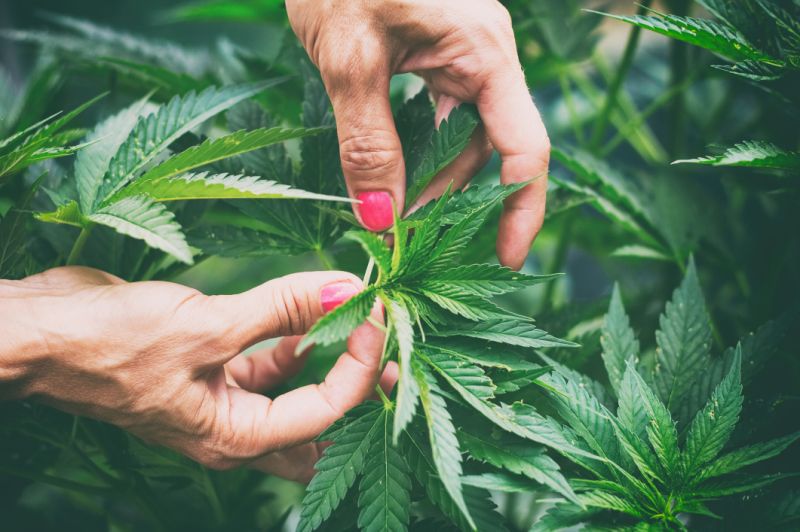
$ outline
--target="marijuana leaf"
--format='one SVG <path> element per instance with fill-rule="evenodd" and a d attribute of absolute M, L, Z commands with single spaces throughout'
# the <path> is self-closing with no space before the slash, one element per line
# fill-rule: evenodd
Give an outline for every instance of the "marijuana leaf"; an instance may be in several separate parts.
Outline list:
<path fill-rule="evenodd" d="M 677 160 L 672 164 L 691 163 L 715 166 L 736 166 L 760 168 L 782 169 L 795 172 L 800 171 L 800 152 L 784 150 L 769 142 L 748 140 L 736 144 L 724 150 L 720 155 Z"/>
<path fill-rule="evenodd" d="M 673 295 L 660 319 L 660 330 L 655 333 L 658 345 L 656 365 L 654 371 L 654 383 L 660 397 L 671 411 L 676 411 L 695 378 L 703 372 L 703 367 L 710 349 L 711 331 L 694 262 L 690 260 L 684 279 Z"/>
<path fill-rule="evenodd" d="M 307 493 L 304 499 L 297 530 L 307 532 L 316 529 L 324 520 L 328 518 L 344 498 L 347 492 L 363 469 L 367 455 L 373 443 L 373 439 L 380 434 L 385 422 L 386 412 L 379 404 L 373 403 L 370 408 L 363 408 L 348 414 L 345 418 L 343 427 L 336 434 L 333 444 L 328 447 L 316 465 L 317 472 L 307 489 Z M 323 433 L 320 438 L 326 439 L 334 434 Z"/>
<path fill-rule="evenodd" d="M 632 330 L 621 298 L 619 286 L 615 283 L 608 312 L 605 318 L 601 338 L 601 342 L 603 349 L 602 356 L 610 382 L 616 394 L 620 396 L 620 388 L 628 361 L 635 361 L 639 353 L 639 344 Z"/>

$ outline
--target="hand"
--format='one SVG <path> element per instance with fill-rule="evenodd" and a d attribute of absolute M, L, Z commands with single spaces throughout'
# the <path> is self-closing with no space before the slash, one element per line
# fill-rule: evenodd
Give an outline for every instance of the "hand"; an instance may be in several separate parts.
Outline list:
<path fill-rule="evenodd" d="M 394 73 L 417 72 L 425 79 L 437 104 L 437 124 L 460 102 L 476 102 L 486 130 L 477 131 L 465 152 L 438 176 L 416 203 L 416 207 L 442 194 L 450 182 L 462 188 L 487 161 L 494 145 L 502 158 L 501 181 L 506 184 L 538 179 L 508 199 L 500 221 L 497 250 L 501 263 L 518 269 L 523 263 L 544 216 L 549 146 L 547 134 L 529 93 L 517 55 L 510 17 L 504 7 L 496 0 L 286 0 L 291 25 L 319 70 L 332 101 L 337 122 L 342 166 L 350 196 L 363 201 L 355 210 L 365 228 L 382 231 L 392 225 L 392 199 L 400 206 L 404 205 L 405 173 L 402 151 L 389 104 L 389 80 Z"/>
<path fill-rule="evenodd" d="M 113 423 L 150 442 L 173 448 L 212 468 L 228 468 L 245 464 L 291 479 L 309 480 L 320 449 L 310 441 L 340 416 L 372 394 L 377 380 L 384 334 L 367 323 L 355 330 L 344 353 L 321 384 L 302 387 L 272 399 L 254 392 L 265 391 L 300 371 L 305 358 L 293 356 L 300 337 L 321 315 L 363 289 L 360 280 L 344 272 L 300 273 L 273 280 L 240 295 L 208 296 L 184 286 L 162 282 L 128 283 L 111 275 L 90 268 L 70 267 L 54 269 L 18 282 L 0 281 L 0 317 L 4 338 L 0 345 L 0 396 L 38 399 L 64 411 Z M 243 349 L 263 339 L 285 336 L 277 345 L 242 357 Z M 371 314 L 376 321 L 383 317 L 378 305 Z M 389 367 L 385 375 L 389 380 L 397 369 Z"/>

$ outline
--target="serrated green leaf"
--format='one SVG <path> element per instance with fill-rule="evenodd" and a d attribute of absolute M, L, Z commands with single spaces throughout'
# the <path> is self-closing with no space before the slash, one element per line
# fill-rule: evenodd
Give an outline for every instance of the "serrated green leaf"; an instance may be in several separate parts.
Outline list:
<path fill-rule="evenodd" d="M 297 532 L 311 532 L 320 526 L 333 512 L 342 501 L 357 477 L 363 469 L 367 454 L 384 425 L 386 413 L 383 409 L 374 409 L 354 419 L 339 433 L 333 444 L 326 448 L 322 456 L 315 466 L 317 473 L 308 486 L 303 500 Z"/>
<path fill-rule="evenodd" d="M 615 422 L 614 427 L 619 445 L 620 449 L 625 452 L 638 470 L 645 478 L 654 479 L 664 483 L 666 476 L 661 465 L 656 456 L 644 440 L 646 436 L 633 433 L 619 422 Z M 645 428 L 642 432 L 646 432 Z"/>
<path fill-rule="evenodd" d="M 493 303 L 479 296 L 474 295 L 471 290 L 466 290 L 458 285 L 450 285 L 446 283 L 426 283 L 416 289 L 425 297 L 442 308 L 456 315 L 475 321 L 486 320 L 510 319 L 525 320 L 524 316 L 520 316 L 500 308 Z"/>
<path fill-rule="evenodd" d="M 572 342 L 559 339 L 540 329 L 530 322 L 518 320 L 487 320 L 481 322 L 465 324 L 454 324 L 446 329 L 442 329 L 431 333 L 432 336 L 449 337 L 463 336 L 491 341 L 497 343 L 530 348 L 557 347 L 578 347 Z"/>
<path fill-rule="evenodd" d="M 460 478 L 462 473 L 461 460 L 461 454 L 452 421 L 439 387 L 433 375 L 425 368 L 421 364 L 415 363 L 413 367 L 414 376 L 420 391 L 420 401 L 424 411 L 427 424 L 433 461 L 441 481 L 450 497 L 455 503 L 471 527 L 476 530 L 476 526 L 471 516 L 463 496 Z"/>
<path fill-rule="evenodd" d="M 654 392 L 634 369 L 629 365 L 631 376 L 635 382 L 639 398 L 647 415 L 648 422 L 646 432 L 649 440 L 660 462 L 670 477 L 678 474 L 679 453 L 677 429 L 666 406 L 661 401 Z"/>
<path fill-rule="evenodd" d="M 591 448 L 597 455 L 615 462 L 619 462 L 619 451 L 612 421 L 612 415 L 582 383 L 571 380 L 558 373 L 554 372 L 541 378 L 542 382 L 555 392 L 550 395 L 558 413 Z"/>
<path fill-rule="evenodd" d="M 425 350 L 438 350 L 452 357 L 458 357 L 469 361 L 480 366 L 502 369 L 508 371 L 538 371 L 543 369 L 540 365 L 529 360 L 530 353 L 523 349 L 474 339 L 454 337 L 450 338 L 441 338 L 434 337 L 426 339 Z"/>
<path fill-rule="evenodd" d="M 412 370 L 412 353 L 414 346 L 414 332 L 408 308 L 402 301 L 395 299 L 382 298 L 398 344 L 398 357 L 399 375 L 397 389 L 396 411 L 393 420 L 393 444 L 397 444 L 399 436 L 414 416 L 419 398 L 420 390 Z"/>
<path fill-rule="evenodd" d="M 86 213 L 90 213 L 95 202 L 96 196 L 111 160 L 135 126 L 141 115 L 151 109 L 148 103 L 149 95 L 99 123 L 86 138 L 86 141 L 97 141 L 85 149 L 80 151 L 76 157 L 74 167 L 74 175 L 76 182 L 81 210 Z"/>
<path fill-rule="evenodd" d="M 412 433 L 406 432 L 402 440 L 404 454 L 410 467 L 418 481 L 424 488 L 428 499 L 448 518 L 462 530 L 489 530 L 502 532 L 506 530 L 502 516 L 495 511 L 495 507 L 488 492 L 471 486 L 463 486 L 464 498 L 471 511 L 476 527 L 470 524 L 448 493 L 440 479 L 435 473 L 435 468 L 430 455 L 430 450 L 423 447 L 424 438 L 416 432 Z"/>
<path fill-rule="evenodd" d="M 491 472 L 473 475 L 465 475 L 462 479 L 463 486 L 471 486 L 497 492 L 514 493 L 526 493 L 531 491 L 535 487 L 529 479 L 520 475 L 516 475 L 500 472 Z"/>
<path fill-rule="evenodd" d="M 466 215 L 458 222 L 445 231 L 432 251 L 430 258 L 419 267 L 433 273 L 438 270 L 452 268 L 466 247 L 484 223 L 493 207 L 499 203 L 499 197 L 496 197 L 493 202 L 482 204 Z"/>
<path fill-rule="evenodd" d="M 409 512 L 411 504 L 410 496 L 411 486 L 410 471 L 403 456 L 391 442 L 391 414 L 383 415 L 382 432 L 377 433 L 368 451 L 363 477 L 360 482 L 358 504 L 359 508 L 358 529 L 370 532 L 387 531 L 403 531 L 407 529 L 410 517 Z"/>
<path fill-rule="evenodd" d="M 440 221 L 441 225 L 455 225 L 468 214 L 476 210 L 482 209 L 484 205 L 493 204 L 498 200 L 502 200 L 529 184 L 526 182 L 509 185 L 472 185 L 466 189 L 454 191 L 444 206 Z M 407 217 L 407 221 L 415 223 L 429 218 L 437 202 L 431 201 Z"/>
<path fill-rule="evenodd" d="M 655 389 L 670 411 L 676 412 L 695 379 L 703 372 L 708 361 L 711 339 L 711 330 L 702 293 L 693 259 L 690 261 L 684 279 L 673 295 L 659 321 L 660 329 L 656 332 L 657 350 L 656 363 L 653 375 Z"/>
<path fill-rule="evenodd" d="M 77 202 L 71 201 L 58 207 L 55 211 L 37 213 L 34 215 L 37 220 L 44 222 L 70 225 L 81 228 L 87 224 L 87 219 L 83 215 Z"/>
<path fill-rule="evenodd" d="M 445 287 L 457 287 L 466 292 L 479 297 L 489 297 L 515 291 L 559 278 L 563 274 L 539 275 L 532 275 L 524 274 L 502 266 L 490 264 L 470 264 L 436 272 L 429 276 L 421 283 L 422 287 L 434 292 Z"/>
<path fill-rule="evenodd" d="M 713 478 L 735 472 L 742 468 L 777 456 L 800 438 L 800 431 L 786 436 L 740 448 L 732 451 L 722 456 L 701 470 L 698 475 L 698 480 Z"/>
<path fill-rule="evenodd" d="M 672 164 L 690 163 L 717 166 L 730 166 L 779 169 L 794 171 L 800 171 L 800 152 L 783 150 L 770 142 L 746 140 L 726 149 L 719 155 L 677 160 Z"/>
<path fill-rule="evenodd" d="M 606 510 L 610 510 L 627 514 L 636 517 L 642 518 L 646 516 L 640 509 L 633 505 L 625 499 L 604 491 L 595 490 L 595 491 L 586 492 L 579 494 L 579 500 L 584 506 L 598 508 Z"/>
<path fill-rule="evenodd" d="M 770 81 L 775 81 L 781 79 L 784 74 L 784 68 L 777 66 L 764 63 L 759 61 L 747 60 L 731 64 L 710 65 L 715 69 L 750 80 L 759 82 Z"/>
<path fill-rule="evenodd" d="M 492 373 L 491 378 L 495 386 L 495 395 L 501 395 L 518 391 L 528 386 L 535 384 L 544 385 L 536 379 L 550 372 L 552 368 L 545 366 L 537 369 L 510 371 L 499 370 Z"/>
<path fill-rule="evenodd" d="M 452 357 L 447 353 L 440 350 L 430 349 L 425 346 L 418 346 L 416 352 L 417 356 L 422 358 L 449 381 L 457 383 L 462 388 L 477 398 L 485 401 L 493 398 L 494 390 L 492 382 L 481 368 L 465 360 Z"/>
<path fill-rule="evenodd" d="M 296 351 L 300 353 L 312 345 L 328 345 L 347 338 L 351 332 L 365 321 L 373 306 L 376 295 L 376 290 L 374 286 L 370 286 L 321 318 L 314 324 L 298 345 Z"/>
<path fill-rule="evenodd" d="M 643 222 L 649 221 L 647 199 L 643 189 L 638 183 L 587 151 L 571 147 L 561 147 L 552 150 L 552 157 L 572 172 L 579 184 L 592 189 L 598 189 L 600 196 L 624 213 L 620 218 L 630 217 L 630 223 L 645 234 L 649 233 L 648 229 L 642 226 Z M 559 184 L 565 184 L 564 180 L 558 180 Z M 593 191 L 592 196 L 597 196 L 597 192 Z M 578 187 L 578 192 L 586 190 Z"/>
<path fill-rule="evenodd" d="M 380 272 L 384 275 L 388 275 L 391 269 L 391 251 L 382 237 L 374 233 L 366 231 L 348 231 L 343 237 L 353 241 L 358 242 L 368 255 L 375 260 Z"/>
<path fill-rule="evenodd" d="M 742 355 L 742 381 L 744 385 L 758 374 L 767 362 L 778 353 L 779 349 L 787 334 L 795 325 L 797 318 L 797 309 L 787 312 L 776 320 L 769 321 L 761 325 L 756 331 L 743 336 L 740 340 Z M 735 351 L 735 347 L 728 347 L 721 356 L 711 357 L 705 369 L 694 381 L 692 387 L 688 390 L 680 407 L 679 419 L 687 420 L 692 419 L 711 397 L 712 392 L 730 370 L 733 360 Z"/>
<path fill-rule="evenodd" d="M 202 226 L 189 232 L 188 236 L 189 244 L 201 250 L 206 254 L 233 258 L 298 255 L 308 251 L 305 247 L 301 247 L 278 237 L 261 231 L 233 226 Z"/>
<path fill-rule="evenodd" d="M 76 146 L 65 146 L 60 145 L 71 140 L 57 133 L 89 107 L 106 95 L 101 94 L 60 117 L 57 113 L 7 138 L 0 141 L 0 178 L 16 173 L 36 162 L 52 158 L 62 157 L 73 153 L 78 149 L 88 146 L 91 142 Z"/>
<path fill-rule="evenodd" d="M 162 205 L 142 196 L 132 196 L 102 208 L 87 217 L 89 221 L 110 227 L 118 232 L 131 237 L 143 240 L 150 246 L 161 250 L 188 264 L 192 264 L 192 253 L 187 244 L 180 225 L 174 218 L 174 214 Z"/>
<path fill-rule="evenodd" d="M 307 199 L 333 201 L 350 201 L 345 198 L 321 195 L 293 188 L 287 185 L 261 179 L 255 176 L 232 175 L 224 173 L 211 175 L 207 172 L 189 173 L 177 176 L 150 180 L 137 180 L 114 195 L 115 201 L 131 196 L 144 195 L 158 202 L 199 199 Z"/>
<path fill-rule="evenodd" d="M 411 206 L 435 176 L 456 158 L 461 153 L 468 143 L 475 128 L 479 122 L 478 112 L 473 105 L 463 104 L 451 112 L 449 117 L 441 123 L 439 127 L 432 135 L 428 147 L 421 155 L 418 165 L 412 168 L 407 168 L 408 180 L 408 189 L 406 195 L 406 206 Z"/>
<path fill-rule="evenodd" d="M 304 189 L 326 194 L 339 195 L 345 193 L 339 154 L 339 145 L 335 128 L 335 120 L 327 92 L 319 74 L 308 60 L 299 65 L 304 81 L 304 98 L 302 106 L 302 123 L 304 127 L 325 127 L 330 129 L 320 135 L 304 138 L 301 143 L 302 166 L 297 177 L 296 186 Z"/>
<path fill-rule="evenodd" d="M 789 478 L 797 476 L 797 474 L 770 474 L 754 476 L 746 475 L 737 475 L 720 479 L 715 479 L 709 480 L 699 485 L 691 492 L 687 494 L 692 497 L 705 498 L 712 498 L 728 496 L 751 491 L 766 487 L 781 479 Z"/>
<path fill-rule="evenodd" d="M 612 387 L 619 398 L 620 388 L 626 369 L 626 365 L 629 360 L 636 361 L 639 355 L 639 343 L 632 329 L 622 301 L 619 286 L 615 283 L 607 314 L 604 319 L 603 327 L 600 339 L 602 347 L 602 358 Z"/>
<path fill-rule="evenodd" d="M 151 114 L 141 119 L 110 162 L 109 167 L 98 192 L 95 207 L 102 205 L 119 190 L 136 178 L 137 174 L 182 135 L 190 131 L 210 118 L 243 100 L 261 92 L 281 80 L 272 80 L 263 82 L 220 88 L 210 87 L 199 93 L 191 92 L 183 96 L 177 96 Z"/>
<path fill-rule="evenodd" d="M 191 147 L 150 169 L 137 179 L 137 183 L 156 180 L 179 175 L 196 168 L 227 158 L 243 154 L 285 141 L 316 135 L 324 132 L 328 128 L 291 128 L 274 127 L 272 128 L 262 128 L 248 131 L 242 130 L 220 137 L 207 140 L 201 144 Z"/>
<path fill-rule="evenodd" d="M 543 448 L 532 446 L 523 440 L 517 439 L 505 434 L 496 437 L 490 433 L 483 431 L 479 434 L 475 431 L 470 433 L 460 429 L 459 436 L 464 448 L 469 454 L 470 458 L 478 460 L 526 477 L 540 484 L 545 485 L 579 505 L 576 495 L 560 471 L 558 464 L 544 452 Z M 526 491 L 531 490 L 529 485 Z M 480 487 L 489 488 L 485 485 Z"/>
<path fill-rule="evenodd" d="M 690 425 L 686 439 L 685 450 L 682 457 L 685 474 L 689 477 L 694 476 L 698 468 L 715 458 L 726 444 L 738 421 L 743 401 L 741 379 L 741 344 L 736 350 L 731 370 L 714 391 L 707 405 L 696 416 Z"/>
<path fill-rule="evenodd" d="M 648 415 L 643 403 L 640 398 L 637 378 L 636 365 L 632 362 L 628 362 L 619 388 L 617 418 L 622 426 L 633 434 L 641 438 L 645 438 L 648 421 Z"/>
<path fill-rule="evenodd" d="M 714 53 L 733 60 L 751 59 L 756 60 L 770 60 L 769 56 L 752 45 L 740 34 L 726 25 L 710 20 L 675 15 L 653 16 L 628 16 L 614 15 L 592 11 L 660 34 L 704 48 Z"/>

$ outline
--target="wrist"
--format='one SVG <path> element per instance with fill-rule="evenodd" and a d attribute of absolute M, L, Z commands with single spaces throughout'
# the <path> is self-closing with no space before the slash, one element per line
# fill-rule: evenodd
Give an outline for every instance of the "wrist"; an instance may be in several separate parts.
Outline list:
<path fill-rule="evenodd" d="M 37 294 L 40 290 L 27 286 L 25 281 L 0 281 L 0 400 L 25 398 L 30 394 L 37 375 L 51 358 L 57 348 L 49 341 L 45 330 L 48 326 L 48 319 L 46 311 L 48 297 Z"/>

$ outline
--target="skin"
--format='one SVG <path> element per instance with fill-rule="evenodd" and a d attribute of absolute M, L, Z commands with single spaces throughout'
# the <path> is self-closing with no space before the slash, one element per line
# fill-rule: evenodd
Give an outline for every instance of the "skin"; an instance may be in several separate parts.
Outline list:
<path fill-rule="evenodd" d="M 311 441 L 345 412 L 372 395 L 377 382 L 388 392 L 398 376 L 395 364 L 389 364 L 379 376 L 383 333 L 365 323 L 350 336 L 347 350 L 322 382 L 270 398 L 269 390 L 300 371 L 307 355 L 293 356 L 300 337 L 332 304 L 323 300 L 323 288 L 334 283 L 351 283 L 350 296 L 363 288 L 359 279 L 345 272 L 300 273 L 273 280 L 239 295 L 208 296 L 184 286 L 162 282 L 128 283 L 112 275 L 86 267 L 60 267 L 19 281 L 0 281 L 0 399 L 34 399 L 68 412 L 113 423 L 149 442 L 173 448 L 209 467 L 223 469 L 246 465 L 290 479 L 308 481 L 321 448 Z M 438 176 L 417 202 L 417 207 L 440 195 L 450 182 L 463 188 L 496 148 L 502 159 L 501 179 L 505 184 L 538 179 L 506 201 L 496 250 L 502 263 L 519 268 L 543 220 L 549 143 L 519 66 L 509 14 L 495 0 L 288 0 L 289 21 L 323 76 L 337 119 L 342 164 L 351 196 L 367 192 L 387 192 L 398 206 L 404 204 L 405 176 L 402 152 L 388 104 L 389 79 L 394 73 L 417 72 L 425 79 L 436 102 L 438 122 L 461 102 L 475 102 L 486 126 L 472 137 L 468 149 Z M 263 339 L 282 337 L 276 346 L 243 357 L 242 351 Z M 382 321 L 382 309 L 376 304 L 371 318 Z"/>
<path fill-rule="evenodd" d="M 357 328 L 349 339 L 348 347 L 321 384 L 300 387 L 273 399 L 263 394 L 300 370 L 307 355 L 293 356 L 301 335 L 323 315 L 322 288 L 336 283 L 352 284 L 351 295 L 362 289 L 361 280 L 345 272 L 318 272 L 294 274 L 268 282 L 242 294 L 212 297 L 178 284 L 159 282 L 128 283 L 102 271 L 81 267 L 56 268 L 20 281 L 0 281 L 0 317 L 4 340 L 0 349 L 0 399 L 33 399 L 65 411 L 113 423 L 149 442 L 174 448 L 210 468 L 223 469 L 246 465 L 291 479 L 309 481 L 321 448 L 310 441 L 348 410 L 372 395 L 378 382 L 383 333 L 368 323 Z M 240 352 L 259 341 L 283 336 L 277 345 L 243 357 Z M 396 366 L 387 366 L 381 383 L 388 391 L 396 378 Z M 382 321 L 382 310 L 377 304 L 372 313 L 373 320 Z"/>
<path fill-rule="evenodd" d="M 356 199 L 362 192 L 387 191 L 398 206 L 405 203 L 405 172 L 401 145 L 396 131 L 389 102 L 389 82 L 392 74 L 414 72 L 423 77 L 436 101 L 438 122 L 461 102 L 475 102 L 486 128 L 477 132 L 467 150 L 435 179 L 416 204 L 421 205 L 441 194 L 452 180 L 456 188 L 465 186 L 487 161 L 494 147 L 502 159 L 501 181 L 507 184 L 537 179 L 507 200 L 499 225 L 497 252 L 501 263 L 514 268 L 521 267 L 544 216 L 550 141 L 526 85 L 517 54 L 509 13 L 495 0 L 288 0 L 286 4 L 290 23 L 321 75 L 332 101 L 337 123 L 342 166 L 350 195 Z"/>

